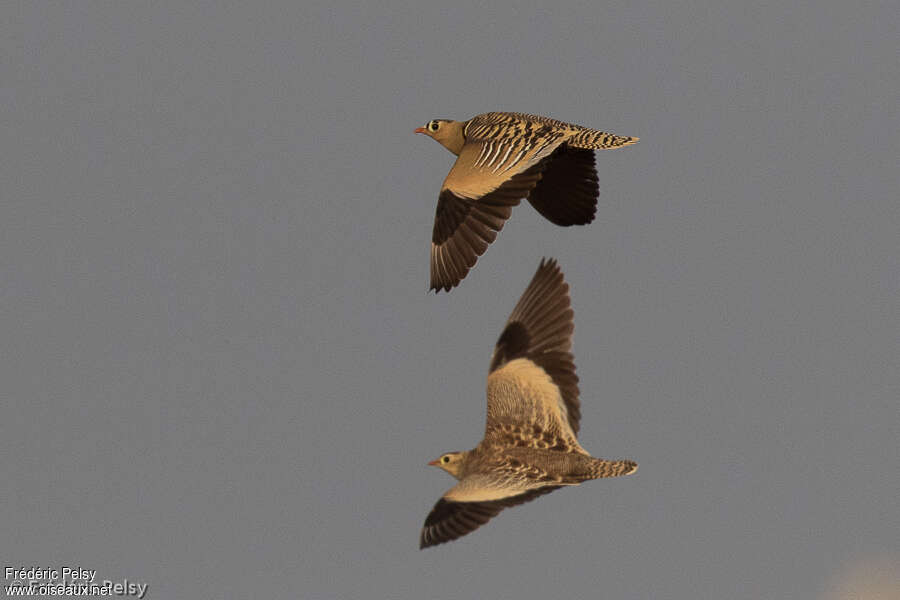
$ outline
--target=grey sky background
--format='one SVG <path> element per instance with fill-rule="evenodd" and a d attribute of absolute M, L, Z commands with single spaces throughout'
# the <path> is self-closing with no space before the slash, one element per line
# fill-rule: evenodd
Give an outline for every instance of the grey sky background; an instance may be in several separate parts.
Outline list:
<path fill-rule="evenodd" d="M 0 8 L 0 340 L 2 487 L 0 546 L 4 566 L 84 566 L 106 578 L 148 582 L 150 598 L 523 598 L 816 599 L 840 596 L 855 581 L 884 583 L 881 598 L 900 598 L 900 225 L 900 13 L 895 2 L 630 1 L 626 2 L 379 4 L 336 2 L 200 3 L 22 2 Z M 417 538 L 423 519 L 453 479 L 424 465 L 445 451 L 471 448 L 482 437 L 486 370 L 495 339 L 542 256 L 557 257 L 572 288 L 583 411 L 581 443 L 596 456 L 638 460 L 636 476 L 584 484 L 505 512 L 484 528 L 450 545 L 419 552 Z M 434 117 L 465 119 L 490 109 L 532 112 L 642 138 L 637 146 L 597 154 L 602 193 L 594 225 L 558 229 L 524 203 L 460 287 L 450 294 L 426 295 L 430 234 L 438 190 L 454 156 L 412 130 Z"/>

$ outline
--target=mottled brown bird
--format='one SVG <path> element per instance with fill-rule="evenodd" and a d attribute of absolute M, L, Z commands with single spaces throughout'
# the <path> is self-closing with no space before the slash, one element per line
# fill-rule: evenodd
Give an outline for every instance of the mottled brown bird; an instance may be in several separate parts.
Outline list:
<path fill-rule="evenodd" d="M 487 417 L 484 438 L 473 450 L 447 453 L 429 464 L 443 469 L 460 481 L 446 492 L 428 515 L 420 536 L 420 547 L 424 548 L 456 539 L 478 528 L 505 508 L 523 503 L 564 486 L 576 485 L 587 480 L 631 474 L 638 468 L 631 460 L 605 460 L 591 457 L 577 442 L 580 417 L 578 378 L 570 349 L 574 325 L 567 285 L 556 262 L 542 260 L 537 272 L 513 311 L 496 345 L 491 362 L 487 386 Z"/>
<path fill-rule="evenodd" d="M 440 191 L 432 237 L 430 265 L 431 289 L 449 291 L 461 281 L 501 230 L 513 207 L 524 197 L 547 219 L 560 226 L 588 224 L 594 219 L 599 189 L 594 150 L 617 148 L 638 142 L 638 137 L 624 137 L 540 116 L 519 113 L 490 112 L 463 122 L 436 118 L 414 131 L 433 138 L 458 157 L 446 178 Z"/>

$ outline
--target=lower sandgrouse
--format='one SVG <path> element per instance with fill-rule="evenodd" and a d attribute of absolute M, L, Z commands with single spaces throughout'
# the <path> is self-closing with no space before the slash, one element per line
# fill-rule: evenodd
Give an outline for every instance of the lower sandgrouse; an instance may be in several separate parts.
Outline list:
<path fill-rule="evenodd" d="M 487 420 L 484 438 L 473 450 L 447 453 L 429 464 L 443 469 L 460 481 L 447 491 L 428 515 L 420 536 L 420 547 L 424 548 L 456 539 L 478 528 L 505 508 L 523 503 L 564 486 L 576 485 L 587 480 L 631 474 L 638 468 L 631 460 L 605 460 L 591 457 L 577 442 L 580 417 L 578 378 L 570 349 L 574 325 L 567 285 L 556 262 L 542 260 L 538 270 L 513 311 L 496 345 L 491 362 L 487 386 Z"/>

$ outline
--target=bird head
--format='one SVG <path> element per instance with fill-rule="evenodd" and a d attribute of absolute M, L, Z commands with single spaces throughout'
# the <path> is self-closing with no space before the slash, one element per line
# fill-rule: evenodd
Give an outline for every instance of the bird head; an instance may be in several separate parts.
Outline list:
<path fill-rule="evenodd" d="M 465 452 L 450 452 L 442 455 L 439 459 L 429 462 L 428 465 L 437 467 L 444 470 L 456 478 L 460 480 Z"/>
<path fill-rule="evenodd" d="M 463 134 L 463 130 L 465 123 L 446 119 L 433 119 L 423 127 L 415 128 L 415 133 L 420 133 L 428 136 L 436 140 L 453 153 L 458 155 L 462 148 L 465 142 Z"/>

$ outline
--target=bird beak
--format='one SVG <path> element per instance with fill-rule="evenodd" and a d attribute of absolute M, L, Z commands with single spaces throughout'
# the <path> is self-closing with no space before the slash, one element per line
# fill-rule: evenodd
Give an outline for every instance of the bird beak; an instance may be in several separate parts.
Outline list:
<path fill-rule="evenodd" d="M 427 462 L 428 466 L 433 466 L 437 467 L 439 464 L 439 460 L 433 460 L 428 463 Z"/>
<path fill-rule="evenodd" d="M 414 133 L 419 133 L 424 134 L 426 133 L 426 129 L 423 127 L 419 127 L 414 130 Z"/>

